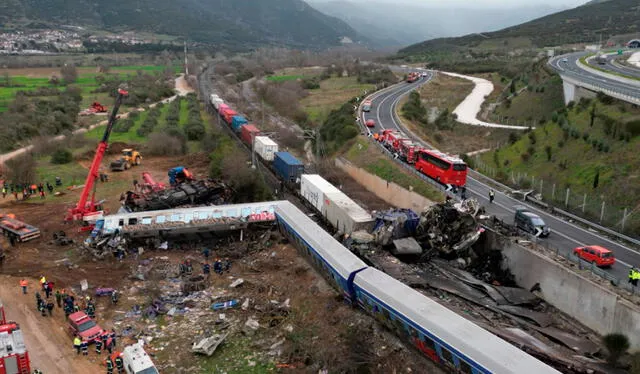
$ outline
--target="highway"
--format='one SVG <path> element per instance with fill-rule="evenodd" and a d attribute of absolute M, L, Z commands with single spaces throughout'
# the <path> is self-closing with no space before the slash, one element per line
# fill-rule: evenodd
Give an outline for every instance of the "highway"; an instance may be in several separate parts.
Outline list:
<path fill-rule="evenodd" d="M 552 58 L 549 62 L 550 66 L 559 73 L 579 81 L 608 90 L 614 91 L 618 93 L 640 99 L 640 81 L 638 85 L 618 81 L 613 79 L 609 79 L 593 72 L 588 71 L 580 67 L 580 58 L 588 54 L 587 52 L 578 52 Z"/>
<path fill-rule="evenodd" d="M 594 59 L 589 60 L 589 65 L 595 68 L 603 69 L 630 77 L 635 77 L 640 78 L 640 69 L 632 67 L 622 65 L 615 62 L 619 58 L 627 58 L 630 56 L 610 55 L 603 55 L 606 59 L 606 64 L 601 65 Z"/>
<path fill-rule="evenodd" d="M 550 237 L 538 239 L 542 241 L 547 241 L 550 246 L 557 248 L 565 255 L 576 247 L 587 245 L 600 245 L 613 251 L 618 261 L 615 265 L 606 271 L 625 282 L 630 265 L 640 266 L 640 252 L 637 250 L 572 223 L 550 214 L 545 211 L 513 198 L 499 189 L 495 189 L 495 200 L 493 204 L 489 204 L 488 196 L 490 187 L 480 179 L 485 180 L 489 179 L 470 169 L 467 181 L 467 195 L 476 199 L 485 206 L 487 212 L 507 222 L 512 223 L 514 218 L 514 205 L 525 205 L 542 217 L 551 229 Z M 433 79 L 434 72 L 427 72 L 427 76 L 412 84 L 403 82 L 386 89 L 377 92 L 368 97 L 372 102 L 371 111 L 362 113 L 362 124 L 371 119 L 375 121 L 376 126 L 369 129 L 373 133 L 378 132 L 384 129 L 396 129 L 402 131 L 415 141 L 428 148 L 433 148 L 432 146 L 408 131 L 402 124 L 395 114 L 395 109 L 401 99 L 419 86 L 426 84 Z"/>

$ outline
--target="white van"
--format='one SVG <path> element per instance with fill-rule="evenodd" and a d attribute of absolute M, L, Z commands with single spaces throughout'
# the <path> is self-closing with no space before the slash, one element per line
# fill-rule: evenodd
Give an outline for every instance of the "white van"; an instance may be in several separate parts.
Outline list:
<path fill-rule="evenodd" d="M 157 369 L 146 352 L 143 347 L 144 342 L 141 340 L 134 344 L 125 347 L 122 356 L 125 370 L 127 374 L 159 374 Z"/>

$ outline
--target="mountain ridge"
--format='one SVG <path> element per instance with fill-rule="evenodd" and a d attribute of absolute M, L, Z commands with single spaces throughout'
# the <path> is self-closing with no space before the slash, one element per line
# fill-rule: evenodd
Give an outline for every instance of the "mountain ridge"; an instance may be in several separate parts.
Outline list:
<path fill-rule="evenodd" d="M 489 40 L 526 39 L 535 47 L 543 47 L 577 43 L 593 42 L 597 41 L 600 35 L 604 34 L 603 40 L 608 36 L 637 33 L 639 30 L 637 13 L 639 8 L 636 0 L 614 0 L 604 1 L 600 0 L 596 3 L 590 3 L 574 8 L 562 11 L 514 26 L 491 32 L 485 32 L 481 34 L 471 34 L 455 38 L 441 38 L 423 41 L 400 50 L 399 55 L 404 56 L 429 53 L 437 51 L 467 49 Z M 634 13 L 629 11 L 635 9 Z"/>
<path fill-rule="evenodd" d="M 248 0 L 89 0 L 4 0 L 0 7 L 0 24 L 4 30 L 15 30 L 46 26 L 75 25 L 114 32 L 131 31 L 141 31 L 182 37 L 198 42 L 232 46 L 258 47 L 265 44 L 309 48 L 313 49 L 340 45 L 343 36 L 356 41 L 365 40 L 344 21 L 326 15 L 301 0 L 271 0 L 267 3 Z"/>

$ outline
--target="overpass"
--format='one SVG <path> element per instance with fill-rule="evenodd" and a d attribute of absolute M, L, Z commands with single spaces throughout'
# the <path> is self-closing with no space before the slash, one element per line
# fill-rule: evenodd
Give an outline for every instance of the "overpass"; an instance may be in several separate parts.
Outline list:
<path fill-rule="evenodd" d="M 597 92 L 601 92 L 607 95 L 633 104 L 640 105 L 640 81 L 638 81 L 607 73 L 591 68 L 584 66 L 579 60 L 588 54 L 585 52 L 577 52 L 552 58 L 548 61 L 548 65 L 558 73 L 563 81 L 563 87 L 565 103 L 578 100 L 583 97 L 588 98 L 594 98 Z"/>

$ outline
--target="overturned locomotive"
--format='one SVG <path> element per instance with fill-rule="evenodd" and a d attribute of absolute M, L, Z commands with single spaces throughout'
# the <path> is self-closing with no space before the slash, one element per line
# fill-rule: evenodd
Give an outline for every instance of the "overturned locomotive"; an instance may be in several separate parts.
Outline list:
<path fill-rule="evenodd" d="M 232 189 L 220 181 L 208 180 L 198 180 L 196 181 L 187 181 L 171 187 L 157 191 L 146 192 L 140 191 L 128 191 L 121 196 L 121 200 L 123 207 L 126 212 L 152 211 L 195 205 L 201 205 L 205 204 L 220 205 L 225 203 L 232 197 Z"/>

